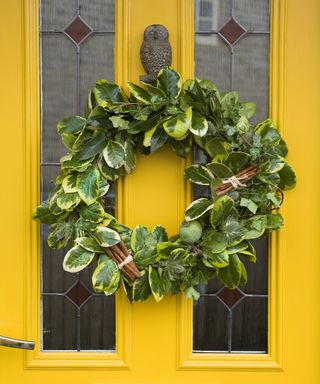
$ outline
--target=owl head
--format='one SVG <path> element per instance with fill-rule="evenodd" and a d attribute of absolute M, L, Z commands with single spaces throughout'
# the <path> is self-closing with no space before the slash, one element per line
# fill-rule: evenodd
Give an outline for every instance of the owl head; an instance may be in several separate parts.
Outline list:
<path fill-rule="evenodd" d="M 154 24 L 149 26 L 148 26 L 144 32 L 144 40 L 146 41 L 159 40 L 168 40 L 169 36 L 169 32 L 168 32 L 167 28 L 162 25 L 158 24 Z"/>

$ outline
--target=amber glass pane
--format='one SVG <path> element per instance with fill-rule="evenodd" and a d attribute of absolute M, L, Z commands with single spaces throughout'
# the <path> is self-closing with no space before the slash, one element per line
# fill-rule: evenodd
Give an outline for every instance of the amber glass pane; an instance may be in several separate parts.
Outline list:
<path fill-rule="evenodd" d="M 252 121 L 254 123 L 268 117 L 269 75 L 269 0 L 195 0 L 195 73 L 197 77 L 212 80 L 221 91 L 237 90 L 242 101 L 254 101 L 257 105 L 257 112 Z M 218 280 L 213 280 L 206 286 L 199 287 L 201 295 L 199 301 L 194 303 L 193 349 L 198 352 L 253 353 L 266 353 L 268 349 L 267 343 L 268 297 L 268 239 L 266 237 L 252 242 L 257 250 L 257 264 L 252 264 L 242 259 L 248 272 L 248 283 L 239 289 L 231 291 L 223 287 Z M 194 198 L 209 196 L 210 192 L 207 187 L 197 186 L 194 189 Z M 196 149 L 195 154 L 195 161 L 199 163 L 206 162 L 206 158 L 202 152 Z"/>
<path fill-rule="evenodd" d="M 46 200 L 59 170 L 59 158 L 67 152 L 61 141 L 56 129 L 57 120 L 77 114 L 84 115 L 86 111 L 86 101 L 88 92 L 99 78 L 105 78 L 112 82 L 114 75 L 114 0 L 92 0 L 88 1 L 76 0 L 42 0 L 40 12 L 41 22 L 41 78 L 42 100 L 41 170 L 42 200 Z M 115 298 L 93 292 L 91 278 L 94 265 L 77 274 L 65 273 L 62 268 L 62 261 L 68 249 L 54 250 L 47 246 L 48 226 L 42 226 L 42 261 L 41 265 L 42 297 L 42 350 L 93 351 L 115 350 Z M 106 209 L 114 215 L 115 199 L 115 189 L 113 185 L 105 203 Z"/>

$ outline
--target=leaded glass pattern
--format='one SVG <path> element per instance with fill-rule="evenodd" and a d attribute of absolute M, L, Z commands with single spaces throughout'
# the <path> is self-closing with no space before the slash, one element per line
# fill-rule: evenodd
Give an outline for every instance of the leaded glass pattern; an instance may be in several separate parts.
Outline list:
<path fill-rule="evenodd" d="M 77 114 L 86 114 L 86 101 L 88 93 L 97 79 L 105 78 L 112 82 L 114 75 L 114 0 L 42 0 L 40 9 L 41 73 L 42 107 L 41 112 L 41 192 L 42 200 L 46 200 L 59 169 L 59 158 L 67 152 L 56 130 L 57 121 L 65 117 Z M 42 349 L 53 351 L 114 351 L 116 343 L 115 336 L 115 296 L 108 297 L 93 292 L 91 282 L 92 266 L 77 274 L 71 274 L 63 271 L 62 262 L 67 249 L 53 250 L 47 246 L 48 227 L 42 226 L 42 263 L 41 267 L 42 311 Z M 115 214 L 115 188 L 113 185 L 104 204 L 108 212 Z"/>
<path fill-rule="evenodd" d="M 253 123 L 268 117 L 269 109 L 268 101 L 269 97 L 269 18 L 270 0 L 195 0 L 195 73 L 197 77 L 212 80 L 218 87 L 220 91 L 238 90 L 240 100 L 245 101 L 254 101 L 257 105 L 257 111 Z M 194 314 L 193 351 L 198 352 L 237 353 L 268 353 L 268 336 L 268 238 L 263 238 L 254 242 L 257 252 L 257 263 L 253 265 L 243 260 L 248 271 L 248 284 L 233 291 L 224 288 L 217 280 L 213 280 L 206 286 L 199 287 L 201 294 L 200 299 L 194 303 Z M 209 192 L 206 187 L 196 186 L 193 191 L 195 198 L 208 196 Z M 195 153 L 195 161 L 201 163 L 206 161 L 204 154 L 196 148 Z"/>

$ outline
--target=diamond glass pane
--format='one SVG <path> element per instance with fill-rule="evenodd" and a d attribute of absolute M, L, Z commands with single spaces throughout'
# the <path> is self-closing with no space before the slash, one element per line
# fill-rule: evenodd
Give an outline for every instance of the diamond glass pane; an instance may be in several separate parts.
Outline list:
<path fill-rule="evenodd" d="M 78 45 L 82 42 L 91 34 L 92 30 L 84 21 L 81 17 L 77 15 L 75 19 L 64 29 L 64 33 L 74 42 Z"/>
<path fill-rule="evenodd" d="M 246 32 L 244 28 L 240 25 L 233 19 L 230 20 L 230 21 L 219 30 L 220 35 L 229 43 L 232 45 L 242 37 L 245 33 Z"/>
<path fill-rule="evenodd" d="M 210 7 L 203 5 L 201 0 L 195 0 L 195 24 L 196 28 L 195 45 L 195 75 L 200 78 L 211 79 L 221 91 L 237 90 L 240 100 L 247 101 L 253 101 L 257 103 L 257 111 L 252 120 L 253 124 L 268 117 L 269 81 L 269 0 L 240 0 L 220 1 L 211 0 L 212 10 L 206 14 L 203 10 Z M 198 287 L 201 297 L 194 305 L 193 348 L 195 352 L 242 353 L 267 353 L 268 349 L 267 341 L 268 305 L 268 237 L 252 241 L 257 251 L 257 263 L 253 264 L 242 258 L 244 264 L 248 272 L 248 279 L 247 284 L 233 291 L 224 288 L 218 280 L 212 280 L 208 285 Z M 211 196 L 208 187 L 196 186 L 194 190 L 194 198 Z M 206 158 L 200 150 L 195 150 L 195 161 L 199 163 L 206 162 Z M 199 27 L 204 20 L 212 22 L 211 27 L 202 32 Z"/>
<path fill-rule="evenodd" d="M 59 158 L 67 152 L 56 130 L 57 120 L 77 114 L 85 115 L 87 94 L 98 78 L 106 78 L 112 82 L 114 75 L 114 0 L 92 0 L 88 2 L 79 0 L 64 1 L 60 0 L 42 0 L 40 12 L 41 20 L 41 77 L 42 99 L 41 172 L 41 189 L 42 201 L 47 198 L 59 169 Z M 62 268 L 63 259 L 68 249 L 53 250 L 46 245 L 49 232 L 48 226 L 42 226 L 42 271 L 41 275 L 42 287 L 42 349 L 53 351 L 115 351 L 115 298 L 93 292 L 91 277 L 95 267 L 93 263 L 80 273 L 74 274 L 64 272 Z M 115 186 L 113 185 L 105 203 L 106 209 L 114 215 L 115 199 Z"/>

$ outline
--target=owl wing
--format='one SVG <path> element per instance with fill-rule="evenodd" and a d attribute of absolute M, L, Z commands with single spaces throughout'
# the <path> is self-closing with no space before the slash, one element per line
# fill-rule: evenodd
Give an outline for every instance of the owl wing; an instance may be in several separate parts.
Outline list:
<path fill-rule="evenodd" d="M 140 53 L 141 55 L 141 60 L 144 68 L 147 73 L 158 73 L 162 68 L 171 64 L 172 58 L 172 53 L 170 45 L 168 42 L 164 43 L 165 42 L 157 43 L 153 42 L 153 43 L 144 42 L 141 47 Z"/>

